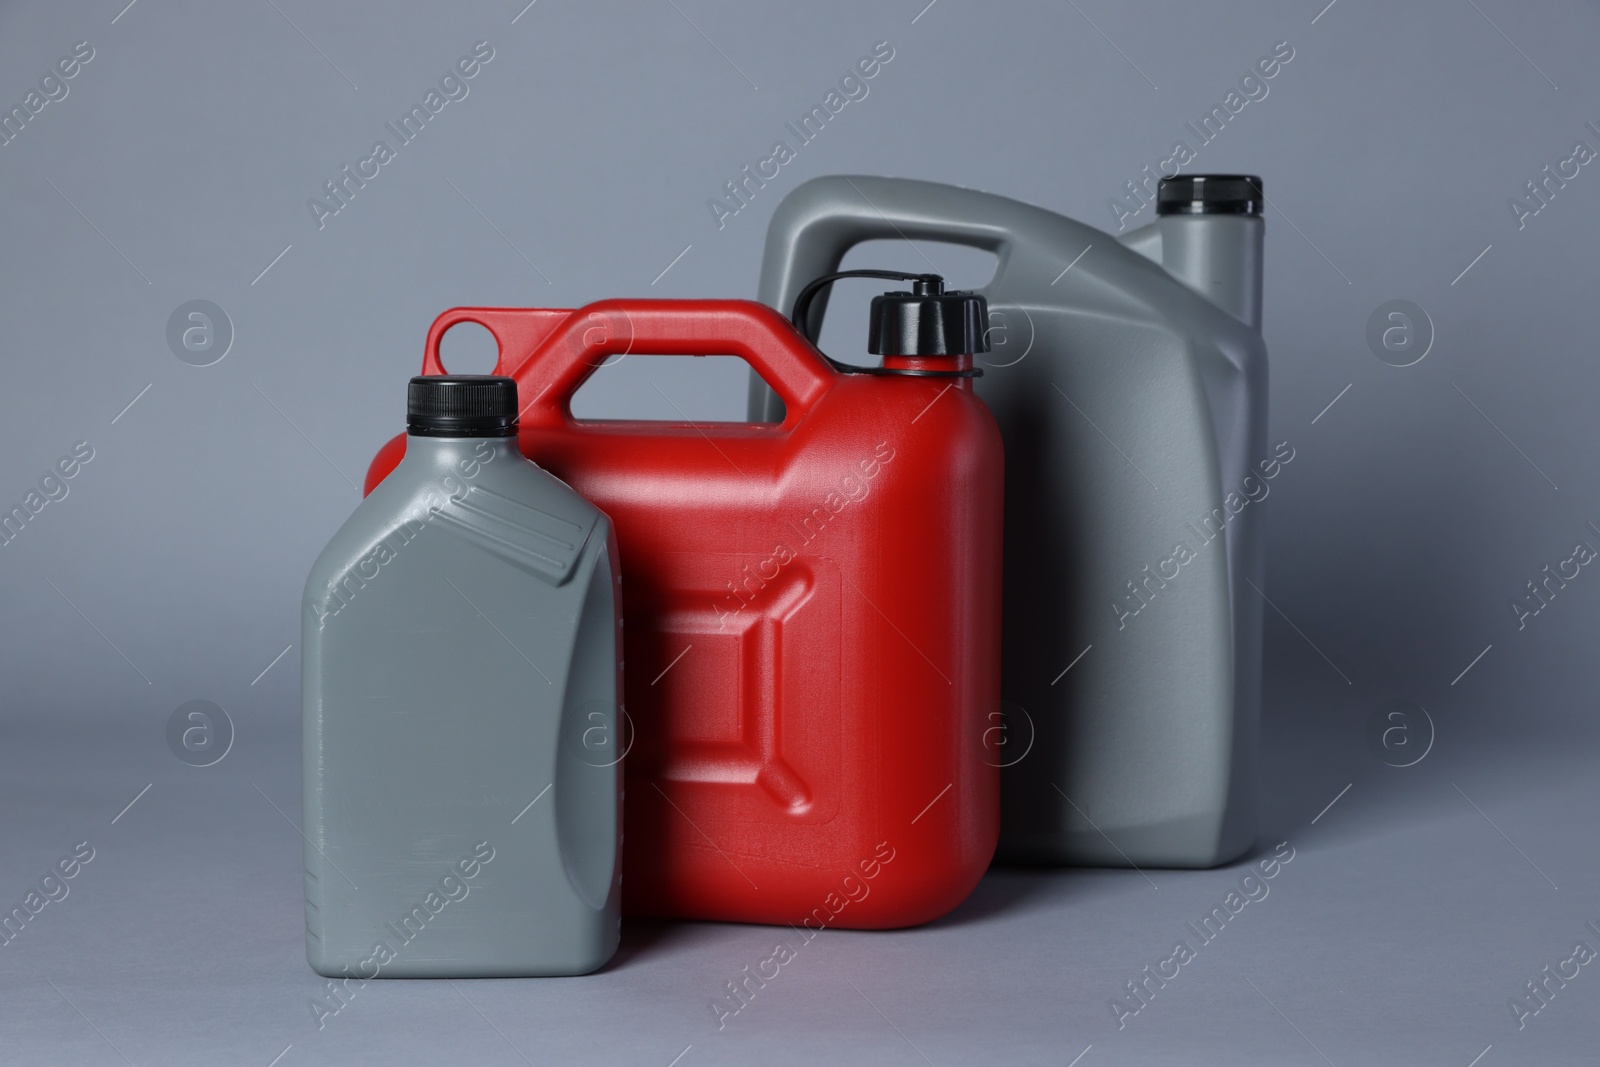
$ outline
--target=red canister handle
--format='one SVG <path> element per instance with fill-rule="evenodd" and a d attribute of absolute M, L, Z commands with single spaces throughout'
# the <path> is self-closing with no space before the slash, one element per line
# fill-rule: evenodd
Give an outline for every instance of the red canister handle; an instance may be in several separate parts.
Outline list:
<path fill-rule="evenodd" d="M 513 376 L 518 382 L 523 424 L 577 424 L 570 414 L 570 398 L 609 357 L 620 355 L 735 355 L 745 360 L 783 399 L 787 413 L 782 427 L 789 430 L 830 386 L 837 374 L 779 313 L 754 301 L 611 299 L 568 312 L 543 309 L 459 308 L 443 313 L 430 328 L 422 373 L 446 374 L 439 356 L 439 340 L 450 327 L 468 320 L 491 330 L 500 345 L 500 357 L 494 372 Z"/>

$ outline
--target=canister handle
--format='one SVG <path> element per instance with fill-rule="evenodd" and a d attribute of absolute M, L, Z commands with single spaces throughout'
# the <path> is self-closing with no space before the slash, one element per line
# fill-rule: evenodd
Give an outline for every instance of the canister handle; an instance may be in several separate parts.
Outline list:
<path fill-rule="evenodd" d="M 447 374 L 439 355 L 439 342 L 448 329 L 462 322 L 475 322 L 490 330 L 501 347 L 495 371 L 517 379 L 523 425 L 577 424 L 570 412 L 571 397 L 609 357 L 621 355 L 733 355 L 741 358 L 782 397 L 787 412 L 781 427 L 791 429 L 839 376 L 778 312 L 754 301 L 613 299 L 597 302 L 575 310 L 495 308 L 455 308 L 440 315 L 429 331 L 422 373 Z"/>

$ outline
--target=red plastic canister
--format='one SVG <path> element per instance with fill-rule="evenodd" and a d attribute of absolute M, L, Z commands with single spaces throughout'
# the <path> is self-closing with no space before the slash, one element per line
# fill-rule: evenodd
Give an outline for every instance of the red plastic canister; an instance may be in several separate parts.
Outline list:
<path fill-rule="evenodd" d="M 521 451 L 607 512 L 616 527 L 623 580 L 625 705 L 635 734 L 625 765 L 624 907 L 628 915 L 890 929 L 934 920 L 960 904 L 984 873 L 997 840 L 1002 447 L 995 422 L 966 379 L 840 373 L 777 312 L 754 302 L 612 300 L 575 310 L 460 308 L 442 314 L 430 329 L 422 373 L 440 375 L 439 338 L 458 322 L 479 322 L 500 342 L 498 373 L 514 376 L 519 388 Z M 778 393 L 787 408 L 782 424 L 575 420 L 568 401 L 607 357 L 646 354 L 741 356 Z M 368 471 L 367 492 L 393 468 L 405 448 L 403 434 L 384 447 Z"/>

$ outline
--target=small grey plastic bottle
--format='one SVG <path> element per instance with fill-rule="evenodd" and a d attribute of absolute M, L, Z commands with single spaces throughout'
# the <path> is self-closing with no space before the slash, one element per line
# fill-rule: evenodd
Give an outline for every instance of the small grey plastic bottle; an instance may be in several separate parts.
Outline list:
<path fill-rule="evenodd" d="M 307 955 L 312 968 L 328 977 L 497 977 L 583 974 L 603 966 L 619 944 L 621 788 L 619 581 L 613 527 L 600 510 L 522 456 L 517 446 L 515 381 L 492 376 L 432 376 L 411 379 L 405 457 L 342 527 L 312 566 L 303 597 L 303 791 Z"/>

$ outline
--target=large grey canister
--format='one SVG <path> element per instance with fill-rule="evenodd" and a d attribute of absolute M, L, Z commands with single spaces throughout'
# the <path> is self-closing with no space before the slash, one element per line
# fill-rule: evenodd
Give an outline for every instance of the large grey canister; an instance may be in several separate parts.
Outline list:
<path fill-rule="evenodd" d="M 785 313 L 810 279 L 837 270 L 848 248 L 871 239 L 953 242 L 995 252 L 998 272 L 983 290 L 997 332 L 975 387 L 1000 424 L 1006 455 L 1003 693 L 1006 711 L 1000 857 L 1024 862 L 1201 867 L 1224 863 L 1249 849 L 1255 837 L 1263 570 L 1259 504 L 1294 449 L 1286 443 L 1270 451 L 1266 435 L 1267 358 L 1260 330 L 1264 200 L 1259 179 L 1239 174 L 1171 177 L 1153 189 L 1157 219 L 1121 238 L 1029 204 L 983 192 L 917 180 L 853 176 L 820 177 L 798 187 L 777 207 L 767 235 L 759 298 Z M 751 418 L 771 419 L 782 406 L 758 380 L 752 380 Z M 811 336 L 818 336 L 825 300 L 812 304 Z"/>

